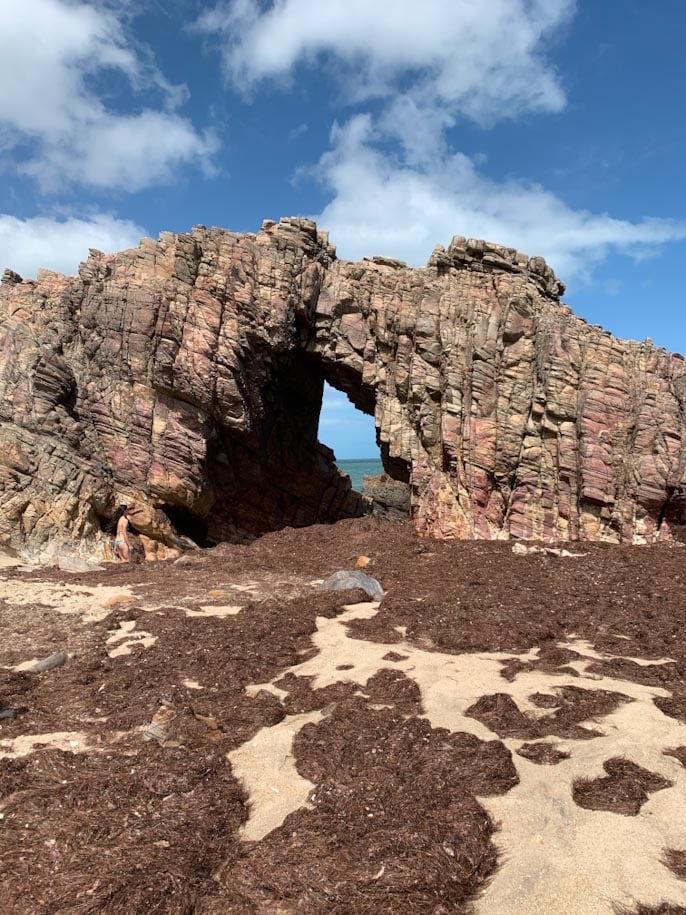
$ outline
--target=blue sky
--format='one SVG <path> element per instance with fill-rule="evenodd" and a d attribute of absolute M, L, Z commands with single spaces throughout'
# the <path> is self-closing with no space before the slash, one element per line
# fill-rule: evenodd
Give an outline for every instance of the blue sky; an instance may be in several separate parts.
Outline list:
<path fill-rule="evenodd" d="M 0 4 L 0 169 L 0 263 L 31 277 L 40 265 L 73 273 L 90 246 L 112 251 L 136 244 L 140 236 L 204 224 L 254 232 L 264 218 L 308 214 L 329 230 L 342 258 L 384 253 L 423 264 L 437 241 L 447 245 L 453 234 L 482 237 L 545 257 L 568 286 L 565 299 L 577 313 L 619 335 L 686 352 L 682 288 L 676 276 L 686 245 L 686 183 L 683 179 L 686 121 L 684 113 L 686 5 L 679 0 L 479 0 L 226 0 L 217 4 L 175 0 L 26 0 Z M 344 395 L 327 391 L 319 436 L 342 457 L 370 457 L 376 450 L 370 421 L 346 410 Z"/>

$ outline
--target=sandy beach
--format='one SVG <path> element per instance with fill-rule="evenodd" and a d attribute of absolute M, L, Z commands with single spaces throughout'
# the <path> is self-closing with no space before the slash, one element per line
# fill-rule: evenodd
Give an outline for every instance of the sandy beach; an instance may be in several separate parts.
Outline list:
<path fill-rule="evenodd" d="M 0 850 L 5 866 L 0 884 L 7 915 L 74 910 L 143 913 L 165 898 L 163 912 L 472 912 L 476 915 L 547 913 L 682 912 L 686 907 L 686 767 L 686 656 L 677 615 L 684 603 L 683 546 L 619 547 L 585 543 L 582 556 L 513 552 L 511 544 L 422 541 L 410 528 L 365 520 L 271 534 L 249 546 L 220 546 L 179 563 L 151 563 L 78 574 L 4 566 L 0 572 L 0 621 L 5 635 L 0 661 Z M 372 603 L 362 591 L 323 592 L 320 583 L 331 573 L 359 563 L 382 583 L 386 596 Z M 36 675 L 30 668 L 59 649 L 67 655 L 63 665 Z"/>

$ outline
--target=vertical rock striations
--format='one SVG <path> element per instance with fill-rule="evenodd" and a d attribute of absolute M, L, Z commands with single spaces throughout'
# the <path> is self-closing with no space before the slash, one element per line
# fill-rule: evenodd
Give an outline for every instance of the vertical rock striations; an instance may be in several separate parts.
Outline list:
<path fill-rule="evenodd" d="M 0 483 L 0 545 L 21 553 L 56 549 L 75 541 L 92 553 L 103 523 L 119 501 L 135 502 L 134 524 L 141 533 L 172 546 L 185 546 L 184 534 L 194 540 L 243 540 L 285 525 L 300 526 L 360 514 L 362 501 L 333 463 L 331 452 L 316 440 L 324 376 L 303 354 L 295 313 L 308 295 L 306 265 L 330 262 L 332 254 L 315 233 L 284 223 L 280 231 L 245 237 L 217 229 L 196 228 L 191 235 L 163 234 L 158 243 L 144 238 L 139 248 L 108 257 L 94 250 L 75 279 L 42 272 L 36 283 L 7 273 L 0 294 Z"/>
<path fill-rule="evenodd" d="M 100 527 L 120 500 L 136 502 L 135 525 L 147 537 L 174 547 L 205 540 L 246 539 L 285 525 L 299 526 L 357 515 L 364 505 L 316 437 L 324 379 L 347 393 L 355 405 L 374 416 L 386 473 L 410 485 L 413 521 L 420 532 L 437 536 L 649 540 L 686 525 L 686 365 L 681 357 L 646 344 L 622 341 L 574 316 L 559 300 L 563 287 L 542 259 L 457 236 L 448 248 L 437 247 L 426 268 L 416 269 L 383 257 L 352 263 L 337 260 L 327 235 L 308 220 L 286 219 L 265 224 L 256 237 L 196 226 L 192 233 L 143 240 L 137 249 L 110 256 L 93 250 L 76 278 L 42 272 L 34 282 L 5 271 L 0 300 L 0 546 L 23 553 L 79 544 L 87 554 L 99 552 Z"/>
<path fill-rule="evenodd" d="M 321 360 L 330 382 L 346 391 L 357 405 L 374 413 L 386 471 L 411 483 L 414 522 L 420 532 L 445 537 L 650 540 L 686 523 L 686 364 L 682 357 L 644 343 L 622 341 L 576 317 L 558 298 L 564 289 L 545 262 L 496 245 L 455 237 L 447 250 L 438 245 L 425 269 L 413 270 L 396 261 L 376 257 L 358 264 L 336 261 L 328 271 L 314 310 L 309 350 Z"/>

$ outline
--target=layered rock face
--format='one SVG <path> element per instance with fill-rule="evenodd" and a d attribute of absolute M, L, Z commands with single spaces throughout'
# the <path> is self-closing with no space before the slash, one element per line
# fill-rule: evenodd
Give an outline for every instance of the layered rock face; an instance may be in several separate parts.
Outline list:
<path fill-rule="evenodd" d="M 158 243 L 144 239 L 139 248 L 109 257 L 93 251 L 75 279 L 44 272 L 36 283 L 6 273 L 0 292 L 0 456 L 0 545 L 23 554 L 79 545 L 86 554 L 97 553 L 103 525 L 120 501 L 134 506 L 133 524 L 147 538 L 176 548 L 207 540 L 245 540 L 275 528 L 331 521 L 361 513 L 362 500 L 335 466 L 331 451 L 316 441 L 324 374 L 304 354 L 295 314 L 313 293 L 303 272 L 310 259 L 318 270 L 329 256 L 314 232 L 285 224 L 280 231 L 245 237 L 218 230 L 196 229 L 192 235 L 163 235 Z M 144 540 L 150 553 L 166 554 Z"/>
<path fill-rule="evenodd" d="M 22 553 L 76 545 L 93 555 L 104 541 L 100 529 L 119 501 L 135 503 L 134 524 L 149 540 L 183 548 L 191 540 L 242 540 L 285 525 L 300 526 L 360 514 L 364 505 L 316 437 L 324 379 L 347 394 L 356 406 L 374 416 L 386 474 L 410 485 L 412 519 L 420 532 L 445 537 L 642 540 L 669 535 L 686 522 L 686 364 L 682 357 L 639 343 L 620 341 L 578 318 L 558 299 L 564 289 L 545 262 L 502 247 L 456 237 L 447 250 L 439 246 L 425 268 L 415 269 L 382 257 L 353 263 L 337 260 L 326 235 L 307 219 L 265 223 L 256 237 L 196 226 L 191 234 L 166 235 L 114 256 L 93 251 L 75 278 L 45 272 L 29 282 L 6 270 L 0 294 L 0 546 Z"/>

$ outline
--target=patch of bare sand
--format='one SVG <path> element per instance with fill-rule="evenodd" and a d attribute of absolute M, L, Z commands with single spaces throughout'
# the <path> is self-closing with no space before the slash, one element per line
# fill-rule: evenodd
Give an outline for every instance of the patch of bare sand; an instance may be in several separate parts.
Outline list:
<path fill-rule="evenodd" d="M 480 915 L 508 915 L 546 912 L 557 915 L 573 911 L 579 915 L 611 915 L 617 905 L 686 905 L 686 886 L 661 864 L 666 848 L 686 848 L 686 780 L 682 766 L 662 754 L 672 741 L 686 737 L 686 726 L 664 716 L 651 701 L 654 690 L 646 689 L 643 698 L 622 706 L 599 722 L 606 736 L 592 740 L 566 742 L 572 751 L 570 758 L 549 769 L 515 756 L 520 783 L 505 796 L 480 799 L 494 819 L 502 824 L 498 840 L 504 861 L 476 907 Z M 582 809 L 573 801 L 572 786 L 577 779 L 604 776 L 603 762 L 621 756 L 669 779 L 674 787 L 654 793 L 635 817 Z M 520 741 L 504 740 L 509 749 L 516 749 Z M 605 689 L 617 681 L 605 681 Z"/>
<path fill-rule="evenodd" d="M 13 759 L 27 756 L 42 749 L 53 749 L 75 754 L 96 753 L 101 753 L 115 745 L 128 735 L 128 731 L 111 731 L 104 734 L 91 735 L 83 731 L 64 731 L 39 734 L 28 734 L 6 739 L 0 741 L 0 759 Z M 107 719 L 91 719 L 102 723 Z M 0 798 L 0 808 L 3 802 Z"/>
<path fill-rule="evenodd" d="M 651 666 L 658 666 L 677 662 L 672 658 L 662 658 L 653 660 L 637 657 L 598 652 L 593 647 L 591 643 L 587 640 L 570 637 L 571 641 L 558 642 L 558 647 L 564 649 L 569 649 L 575 651 L 584 656 L 584 658 L 598 660 L 613 660 L 617 659 L 630 661 L 640 666 L 650 667 Z M 625 635 L 618 638 L 627 639 Z"/>
<path fill-rule="evenodd" d="M 242 607 L 234 605 L 202 605 L 199 610 L 188 609 L 184 610 L 187 617 L 217 617 L 221 618 L 229 616 L 235 615 L 241 611 Z"/>
<path fill-rule="evenodd" d="M 56 732 L 44 734 L 22 735 L 12 739 L 0 741 L 0 758 L 16 758 L 28 755 L 40 748 L 56 749 L 74 753 L 85 752 L 94 749 L 89 742 L 88 735 L 83 732 L 73 731 L 71 732 Z"/>
<path fill-rule="evenodd" d="M 0 569 L 16 567 L 22 564 L 20 560 L 6 554 L 0 552 Z"/>
<path fill-rule="evenodd" d="M 108 657 L 113 658 L 131 654 L 134 647 L 141 646 L 145 648 L 149 648 L 157 641 L 157 637 L 148 632 L 141 630 L 136 631 L 136 620 L 129 620 L 120 622 L 118 630 L 112 631 L 109 637 L 106 641 L 106 645 L 111 645 L 118 642 L 121 643 L 108 650 Z"/>
<path fill-rule="evenodd" d="M 317 711 L 309 713 L 289 716 L 273 727 L 263 728 L 249 741 L 228 755 L 235 776 L 249 787 L 250 801 L 250 817 L 240 830 L 241 837 L 246 840 L 259 840 L 281 824 L 288 814 L 304 806 L 308 806 L 307 798 L 314 785 L 299 775 L 292 752 L 293 740 L 304 724 L 321 720 L 322 712 Z"/>
<path fill-rule="evenodd" d="M 0 578 L 0 599 L 11 605 L 22 606 L 37 604 L 49 607 L 60 613 L 79 615 L 84 624 L 101 621 L 107 617 L 117 606 L 135 598 L 130 588 L 99 585 L 93 588 L 65 584 Z"/>
<path fill-rule="evenodd" d="M 477 915 L 569 915 L 612 915 L 617 905 L 686 905 L 686 885 L 661 863 L 666 849 L 686 849 L 686 772 L 676 759 L 664 755 L 664 748 L 686 744 L 686 725 L 661 713 L 652 699 L 671 695 L 666 689 L 586 672 L 587 666 L 607 657 L 580 639 L 564 644 L 584 657 L 574 664 L 580 676 L 536 670 L 522 672 L 510 683 L 501 678 L 502 663 L 513 658 L 536 660 L 538 649 L 517 655 L 499 652 L 454 655 L 422 650 L 406 642 L 391 645 L 348 638 L 346 624 L 354 619 L 369 618 L 377 612 L 377 603 L 348 606 L 344 614 L 334 619 L 318 618 L 313 643 L 319 652 L 287 672 L 312 679 L 313 689 L 343 682 L 363 684 L 384 667 L 401 671 L 419 685 L 425 714 L 433 726 L 468 732 L 490 741 L 498 735 L 465 713 L 480 697 L 507 692 L 522 712 L 542 718 L 552 713 L 531 701 L 533 694 L 571 687 L 616 692 L 633 699 L 592 723 L 603 735 L 589 740 L 546 738 L 552 746 L 561 747 L 570 755 L 555 766 L 538 765 L 515 753 L 527 741 L 507 738 L 521 783 L 504 795 L 480 800 L 500 827 L 501 865 L 475 907 Z M 251 816 L 244 828 L 243 838 L 260 838 L 281 824 L 288 813 L 303 805 L 312 786 L 298 775 L 291 756 L 293 736 L 312 716 L 300 714 L 264 730 L 229 756 L 238 777 L 242 779 L 251 797 Z M 653 794 L 635 817 L 581 808 L 573 801 L 572 786 L 577 779 L 604 776 L 603 762 L 614 757 L 624 757 L 668 779 L 672 786 Z M 249 695 L 266 688 L 282 698 L 286 692 L 270 683 L 247 687 Z M 386 654 L 407 656 L 399 661 L 383 660 Z"/>

